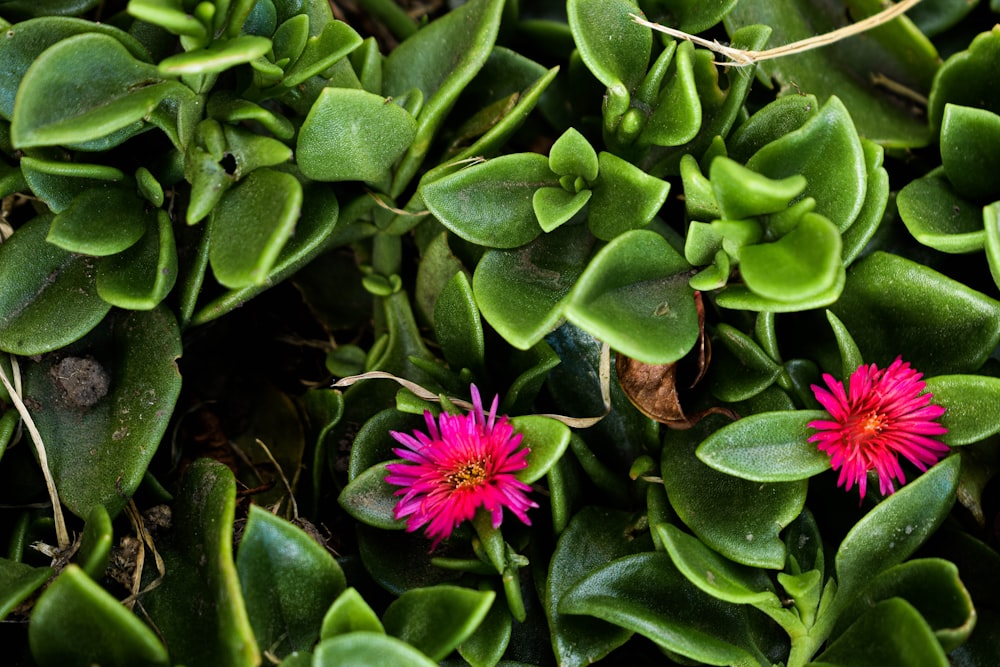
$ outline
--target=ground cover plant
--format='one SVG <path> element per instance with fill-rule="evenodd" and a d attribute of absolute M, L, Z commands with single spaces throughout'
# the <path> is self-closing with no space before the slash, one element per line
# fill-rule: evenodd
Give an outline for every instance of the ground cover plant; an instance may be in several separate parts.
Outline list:
<path fill-rule="evenodd" d="M 590 665 L 995 665 L 1000 654 L 1000 363 L 1000 27 L 996 0 L 907 0 L 902 18 L 876 0 L 353 0 L 0 0 L 0 663 L 14 665 Z M 793 45 L 848 26 L 861 26 L 815 50 Z"/>

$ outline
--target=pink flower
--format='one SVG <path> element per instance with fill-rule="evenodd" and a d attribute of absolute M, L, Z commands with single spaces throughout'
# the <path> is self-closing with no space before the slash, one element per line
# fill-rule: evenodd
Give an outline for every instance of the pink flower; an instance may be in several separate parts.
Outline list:
<path fill-rule="evenodd" d="M 883 495 L 894 493 L 893 479 L 904 485 L 906 479 L 897 459 L 900 454 L 922 471 L 935 463 L 948 452 L 948 446 L 930 437 L 945 434 L 948 430 L 936 421 L 946 411 L 943 407 L 931 404 L 932 393 L 922 393 L 925 387 L 921 374 L 898 358 L 883 371 L 873 364 L 860 366 L 849 378 L 849 395 L 842 384 L 827 373 L 822 377 L 830 391 L 812 384 L 815 397 L 831 415 L 832 420 L 814 420 L 808 425 L 818 431 L 808 439 L 830 456 L 833 469 L 840 470 L 838 486 L 845 485 L 846 491 L 858 484 L 860 496 L 865 497 L 868 471 L 875 470 L 878 474 L 880 490 Z"/>
<path fill-rule="evenodd" d="M 496 419 L 498 397 L 494 398 L 489 414 L 485 414 L 477 386 L 471 385 L 473 409 L 468 415 L 441 414 L 436 422 L 430 411 L 424 413 L 428 433 L 414 430 L 413 436 L 393 431 L 391 435 L 405 447 L 392 450 L 408 462 L 388 464 L 386 482 L 403 487 L 394 493 L 401 497 L 394 510 L 396 520 L 407 517 L 407 530 L 412 532 L 426 525 L 426 535 L 433 540 L 432 550 L 461 523 L 472 518 L 479 507 L 484 507 L 492 516 L 492 527 L 499 528 L 505 506 L 525 524 L 531 525 L 525 511 L 538 505 L 524 494 L 532 488 L 516 478 L 514 473 L 527 467 L 528 447 L 519 448 L 523 436 L 514 433 L 506 415 Z"/>

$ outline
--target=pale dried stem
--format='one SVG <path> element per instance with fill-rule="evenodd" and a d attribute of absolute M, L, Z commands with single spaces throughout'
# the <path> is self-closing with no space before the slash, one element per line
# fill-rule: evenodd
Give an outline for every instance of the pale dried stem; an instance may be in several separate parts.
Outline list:
<path fill-rule="evenodd" d="M 919 3 L 922 0 L 904 0 L 876 14 L 857 22 L 829 32 L 785 45 L 760 51 L 734 48 L 701 38 L 679 30 L 648 21 L 635 14 L 629 14 L 633 21 L 644 26 L 676 38 L 689 41 L 729 58 L 733 64 L 740 66 L 750 65 L 762 61 L 792 55 L 828 45 L 865 32 L 882 25 L 898 17 Z"/>
<path fill-rule="evenodd" d="M 20 393 L 20 375 L 14 356 L 10 355 L 12 366 L 17 376 L 16 381 L 18 387 L 13 386 L 0 364 L 0 378 L 31 437 L 36 449 L 37 455 L 52 505 L 57 542 L 60 552 L 68 549 L 71 544 L 67 530 L 57 490 L 50 469 L 44 444 L 30 413 L 21 398 Z"/>
<path fill-rule="evenodd" d="M 299 516 L 297 503 L 293 491 L 292 487 L 282 468 L 270 450 L 262 440 L 258 438 L 256 442 L 263 451 L 269 460 L 275 467 L 288 494 L 293 519 L 298 520 Z M 273 513 L 276 514 L 280 505 L 280 501 L 275 507 Z"/>

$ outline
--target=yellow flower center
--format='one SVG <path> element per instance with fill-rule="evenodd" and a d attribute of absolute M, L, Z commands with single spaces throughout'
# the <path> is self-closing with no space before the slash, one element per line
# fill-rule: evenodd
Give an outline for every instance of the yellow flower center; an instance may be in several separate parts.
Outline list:
<path fill-rule="evenodd" d="M 468 488 L 478 486 L 486 481 L 486 466 L 484 461 L 480 460 L 474 460 L 465 463 L 446 476 L 447 481 L 456 489 Z"/>

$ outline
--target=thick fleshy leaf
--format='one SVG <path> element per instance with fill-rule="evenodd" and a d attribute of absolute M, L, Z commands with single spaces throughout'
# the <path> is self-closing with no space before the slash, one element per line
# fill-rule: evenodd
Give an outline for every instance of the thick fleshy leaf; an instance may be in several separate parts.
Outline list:
<path fill-rule="evenodd" d="M 624 85 L 630 95 L 646 73 L 652 46 L 652 36 L 650 30 L 633 22 L 629 17 L 629 13 L 638 13 L 638 6 L 627 0 L 569 0 L 567 7 L 568 20 L 578 49 L 584 62 L 597 79 L 607 87 Z"/>
<path fill-rule="evenodd" d="M 467 241 L 491 248 L 514 248 L 526 244 L 542 232 L 533 208 L 534 193 L 541 187 L 559 187 L 558 179 L 544 156 L 531 153 L 521 153 L 499 157 L 459 171 L 427 184 L 421 188 L 420 193 L 429 210 L 450 230 Z"/>
<path fill-rule="evenodd" d="M 718 217 L 731 220 L 736 220 L 778 212 L 788 207 L 790 202 L 803 193 L 807 184 L 806 178 L 800 174 L 795 174 L 779 180 L 773 179 L 756 172 L 727 157 L 720 156 L 711 161 L 710 178 L 713 193 L 720 210 Z"/>
<path fill-rule="evenodd" d="M 933 395 L 932 403 L 945 407 L 946 411 L 939 421 L 949 431 L 939 438 L 949 446 L 957 446 L 971 444 L 984 440 L 990 436 L 1000 432 L 1000 425 L 994 417 L 1000 410 L 1000 379 L 982 375 L 945 375 L 926 379 L 926 391 Z"/>
<path fill-rule="evenodd" d="M 951 104 L 946 104 L 942 121 L 940 140 L 942 165 L 947 178 L 960 194 L 973 200 L 990 201 L 1000 196 L 1000 187 L 992 176 L 1000 169 L 1000 116 L 988 110 Z"/>
<path fill-rule="evenodd" d="M 63 349 L 59 359 L 48 356 L 25 367 L 25 394 L 41 407 L 32 413 L 46 447 L 50 466 L 63 504 L 80 517 L 87 517 L 95 505 L 103 505 L 112 517 L 118 513 L 138 487 L 168 425 L 182 382 L 175 361 L 181 354 L 180 335 L 174 316 L 163 307 L 149 311 L 117 311 L 83 339 Z"/>
<path fill-rule="evenodd" d="M 894 21 L 862 38 L 847 39 L 825 47 L 763 62 L 758 65 L 760 75 L 784 88 L 795 84 L 800 89 L 817 95 L 824 104 L 831 95 L 837 95 L 850 108 L 863 135 L 883 145 L 898 146 L 922 146 L 931 139 L 923 115 L 914 112 L 910 100 L 900 98 L 870 75 L 872 62 L 880 62 L 880 73 L 889 80 L 921 94 L 926 94 L 940 62 L 934 47 L 908 20 Z M 850 13 L 843 11 L 843 6 L 818 8 L 805 0 L 740 0 L 725 17 L 724 22 L 731 35 L 736 28 L 756 24 L 769 25 L 772 31 L 766 47 L 777 47 L 840 28 L 849 20 L 858 21 L 884 8 L 877 0 L 860 0 L 852 3 Z"/>
<path fill-rule="evenodd" d="M 574 585 L 561 599 L 558 610 L 562 613 L 590 615 L 643 635 L 662 647 L 697 661 L 713 665 L 754 664 L 747 618 L 743 608 L 712 598 L 695 587 L 675 567 L 666 553 L 654 552 L 620 558 L 594 570 Z"/>
<path fill-rule="evenodd" d="M 444 357 L 453 370 L 469 369 L 479 371 L 484 368 L 485 343 L 481 320 L 469 280 L 464 272 L 458 271 L 442 290 L 435 303 L 433 315 L 436 336 Z"/>
<path fill-rule="evenodd" d="M 849 266 L 860 256 L 876 233 L 885 214 L 890 194 L 890 185 L 888 172 L 883 165 L 884 151 L 881 146 L 863 137 L 861 141 L 864 154 L 868 180 L 864 203 L 861 210 L 850 227 L 842 235 L 844 265 Z"/>
<path fill-rule="evenodd" d="M 806 425 L 811 421 L 826 418 L 825 411 L 801 410 L 754 414 L 740 419 L 716 431 L 700 444 L 696 452 L 699 459 L 715 469 L 745 479 L 762 482 L 783 482 L 807 479 L 830 468 L 829 456 L 818 450 L 814 444 L 807 442 L 811 432 Z"/>
<path fill-rule="evenodd" d="M 776 362 L 749 336 L 727 324 L 719 324 L 716 330 L 716 338 L 723 346 L 713 345 L 711 364 L 708 369 L 710 386 L 714 396 L 726 402 L 735 402 L 748 399 L 758 394 L 774 383 L 782 372 L 782 367 Z"/>
<path fill-rule="evenodd" d="M 55 573 L 50 567 L 33 567 L 27 564 L 0 557 L 0 619 L 4 618 L 15 608 L 28 598 L 48 580 Z"/>
<path fill-rule="evenodd" d="M 670 524 L 660 524 L 655 527 L 661 541 L 676 567 L 697 587 L 714 598 L 735 604 L 750 604 L 778 607 L 782 604 L 776 595 L 768 573 L 760 569 L 749 568 L 725 559 L 698 540 Z"/>
<path fill-rule="evenodd" d="M 683 41 L 677 49 L 669 76 L 654 109 L 642 131 L 639 141 L 661 146 L 679 146 L 692 140 L 697 134 L 702 124 L 702 106 L 696 81 L 694 67 L 694 43 Z"/>
<path fill-rule="evenodd" d="M 856 343 L 848 330 L 836 316 L 828 310 L 826 316 L 836 338 L 841 360 L 840 378 L 849 378 L 853 372 L 861 366 L 864 362 Z"/>
<path fill-rule="evenodd" d="M 590 506 L 579 511 L 562 534 L 550 561 L 546 578 L 544 604 L 552 632 L 552 645 L 560 664 L 572 667 L 582 667 L 600 659 L 625 642 L 632 635 L 630 630 L 592 617 L 561 614 L 559 608 L 560 600 L 573 585 L 593 571 L 618 558 L 637 553 L 651 546 L 647 535 L 633 534 L 635 517 L 628 513 Z"/>
<path fill-rule="evenodd" d="M 927 116 L 931 126 L 935 132 L 941 127 L 945 108 L 948 103 L 986 109 L 995 113 L 1000 113 L 1000 89 L 993 85 L 989 75 L 1000 54 L 1000 27 L 994 26 L 991 30 L 985 31 L 975 37 L 965 50 L 954 54 L 943 64 L 934 80 L 927 106 Z M 997 2 L 992 2 L 994 10 Z"/>
<path fill-rule="evenodd" d="M 856 524 L 842 541 L 835 558 L 835 563 L 839 587 L 838 595 L 857 594 L 877 574 L 903 561 L 919 547 L 943 522 L 954 503 L 960 464 L 960 455 L 951 455 L 915 480 L 910 482 L 883 501 Z"/>
<path fill-rule="evenodd" d="M 883 367 L 900 355 L 925 375 L 972 372 L 979 368 L 1000 342 L 1000 302 L 931 269 L 905 258 L 876 251 L 852 265 L 842 295 L 831 309 L 852 333 L 865 360 Z"/>
<path fill-rule="evenodd" d="M 118 169 L 96 164 L 83 164 L 23 156 L 20 161 L 21 172 L 32 192 L 44 202 L 53 213 L 60 213 L 70 206 L 76 197 L 85 191 L 114 182 L 122 181 L 125 175 Z"/>
<path fill-rule="evenodd" d="M 543 416 L 530 415 L 511 418 L 511 423 L 516 433 L 522 433 L 522 443 L 531 449 L 528 459 L 528 467 L 518 472 L 516 476 L 521 481 L 529 484 L 543 477 L 565 452 L 569 444 L 571 431 L 564 423 Z"/>
<path fill-rule="evenodd" d="M 176 664 L 239 667 L 260 664 L 262 659 L 247 614 L 232 552 L 236 486 L 234 476 L 227 467 L 211 459 L 199 459 L 190 464 L 181 479 L 174 507 L 174 530 L 156 544 L 164 561 L 166 574 L 160 586 L 148 592 L 142 599 L 144 607 L 170 650 L 171 660 Z"/>
<path fill-rule="evenodd" d="M 866 612 L 852 625 L 823 651 L 812 664 L 823 667 L 848 664 L 858 667 L 883 667 L 889 664 L 905 667 L 947 667 L 949 663 L 944 651 L 927 623 L 916 609 L 902 598 L 891 598 L 880 602 Z"/>
<path fill-rule="evenodd" d="M 513 619 L 510 612 L 505 605 L 495 599 L 488 613 L 475 632 L 460 644 L 457 649 L 459 654 L 473 667 L 493 667 L 500 662 L 510 642 L 512 633 Z"/>
<path fill-rule="evenodd" d="M 476 268 L 473 280 L 473 288 L 477 304 L 487 322 L 507 341 L 518 349 L 528 350 L 557 326 L 562 316 L 561 304 L 581 274 L 594 244 L 594 238 L 581 226 L 563 227 L 524 246 L 513 250 L 492 250 L 485 253 Z"/>
<path fill-rule="evenodd" d="M 104 34 L 88 33 L 67 38 L 45 50 L 33 63 L 23 77 L 15 102 L 11 126 L 11 141 L 19 148 L 81 143 L 102 138 L 140 123 L 157 105 L 183 84 L 161 80 L 156 67 L 138 60 L 115 38 Z M 77 85 L 81 80 L 89 83 L 85 86 Z M 52 104 L 53 99 L 58 99 L 60 104 Z"/>
<path fill-rule="evenodd" d="M 696 34 L 705 31 L 720 22 L 738 0 L 701 0 L 697 2 L 691 2 L 687 0 L 663 0 L 658 4 L 664 8 L 669 19 L 656 19 L 661 23 L 672 26 L 689 33 Z"/>
<path fill-rule="evenodd" d="M 212 215 L 210 228 L 211 240 L 210 260 L 213 272 L 222 285 L 232 288 L 263 284 L 268 278 L 286 242 L 292 235 L 303 204 L 303 191 L 299 180 L 290 174 L 267 169 L 258 169 L 224 195 Z"/>
<path fill-rule="evenodd" d="M 989 269 L 995 283 L 1000 287 L 1000 201 L 985 206 L 982 210 L 982 215 L 985 231 L 985 249 Z"/>
<path fill-rule="evenodd" d="M 309 38 L 305 41 L 301 55 L 294 59 L 294 64 L 285 71 L 281 84 L 288 88 L 297 86 L 311 77 L 329 68 L 336 62 L 360 46 L 363 40 L 357 32 L 343 21 L 328 21 L 322 28 L 322 32 Z"/>
<path fill-rule="evenodd" d="M 716 471 L 700 461 L 695 454 L 696 446 L 726 422 L 721 417 L 711 416 L 688 431 L 670 431 L 664 442 L 661 473 L 671 505 L 687 526 L 708 546 L 731 560 L 750 566 L 780 569 L 785 566 L 786 549 L 779 537 L 781 530 L 799 515 L 804 504 L 808 484 L 806 480 L 790 482 L 763 483 L 746 480 Z"/>
<path fill-rule="evenodd" d="M 39 216 L 17 229 L 9 239 L 0 246 L 0 282 L 4 287 L 0 292 L 0 349 L 15 354 L 28 356 L 40 354 L 60 348 L 82 337 L 102 320 L 112 307 L 96 293 L 93 259 L 65 251 L 46 241 L 52 217 Z"/>
<path fill-rule="evenodd" d="M 600 173 L 593 189 L 593 194 L 588 207 L 589 216 L 588 225 L 594 235 L 603 240 L 610 240 L 625 232 L 643 227 L 653 219 L 665 202 L 670 188 L 669 183 L 646 173 L 628 162 L 610 153 L 602 151 L 599 155 Z"/>
<path fill-rule="evenodd" d="M 595 180 L 598 175 L 599 167 L 597 154 L 581 133 L 571 127 L 559 137 L 553 144 L 549 153 L 549 165 L 552 171 L 562 176 L 568 175 L 581 177 L 588 182 Z"/>
<path fill-rule="evenodd" d="M 747 287 L 752 291 L 766 298 L 792 303 L 809 300 L 828 293 L 838 282 L 844 271 L 841 258 L 842 245 L 840 233 L 830 220 L 823 216 L 813 213 L 806 213 L 792 231 L 774 242 L 746 246 L 740 250 L 740 271 Z"/>
<path fill-rule="evenodd" d="M 373 632 L 384 633 L 384 628 L 378 616 L 361 596 L 355 588 L 351 587 L 343 591 L 336 599 L 326 612 L 323 618 L 319 639 L 324 640 L 339 635 L 355 632 Z"/>
<path fill-rule="evenodd" d="M 267 38 L 249 35 L 243 35 L 226 40 L 220 40 L 207 47 L 184 52 L 164 59 L 158 64 L 158 71 L 165 75 L 206 74 L 221 72 L 236 66 L 247 63 L 271 51 L 271 41 Z"/>
<path fill-rule="evenodd" d="M 256 640 L 277 656 L 283 656 L 293 651 L 310 649 L 319 637 L 323 614 L 346 586 L 345 575 L 330 553 L 298 527 L 254 505 L 251 507 L 236 559 L 236 566 L 249 618 Z"/>
<path fill-rule="evenodd" d="M 368 525 L 387 530 L 402 530 L 406 525 L 406 521 L 394 519 L 394 509 L 400 498 L 392 494 L 400 488 L 386 483 L 385 478 L 388 474 L 385 465 L 401 460 L 396 460 L 374 465 L 350 481 L 341 492 L 338 498 L 339 505 L 354 518 Z"/>
<path fill-rule="evenodd" d="M 113 186 L 88 189 L 76 197 L 64 211 L 56 215 L 51 224 L 47 238 L 48 242 L 71 252 L 96 256 L 108 256 L 125 250 L 139 241 L 154 218 L 145 211 L 145 202 L 137 197 L 131 190 Z"/>
<path fill-rule="evenodd" d="M 591 199 L 592 191 L 585 189 L 575 193 L 568 192 L 562 188 L 550 187 L 543 187 L 536 190 L 532 198 L 532 206 L 541 229 L 546 232 L 550 232 L 573 218 L 587 203 Z"/>
<path fill-rule="evenodd" d="M 945 176 L 941 167 L 921 178 L 913 180 L 899 191 L 896 201 L 900 217 L 908 230 L 919 242 L 942 252 L 967 253 L 983 248 L 985 241 L 981 208 L 959 195 Z"/>
<path fill-rule="evenodd" d="M 396 667 L 403 665 L 414 667 L 437 667 L 437 662 L 432 660 L 415 648 L 401 640 L 381 634 L 370 632 L 353 632 L 325 640 L 316 646 L 312 662 L 312 667 Z"/>
<path fill-rule="evenodd" d="M 682 357 L 693 347 L 698 335 L 698 319 L 692 291 L 687 283 L 690 266 L 662 237 L 652 231 L 632 231 L 618 237 L 598 252 L 578 281 L 571 294 L 565 309 L 567 319 L 605 341 L 618 351 L 646 363 L 655 364 L 669 363 Z"/>
<path fill-rule="evenodd" d="M 110 517 L 103 505 L 95 505 L 93 509 L 87 518 L 79 549 L 75 561 L 91 579 L 98 580 L 104 576 L 108 565 L 113 541 L 113 530 Z"/>
<path fill-rule="evenodd" d="M 32 611 L 29 638 L 32 655 L 41 667 L 98 664 L 110 667 L 140 667 L 165 666 L 170 664 L 166 649 L 152 629 L 123 606 L 75 565 L 69 565 L 39 599 Z"/>
<path fill-rule="evenodd" d="M 442 660 L 472 634 L 485 617 L 497 595 L 492 591 L 480 591 L 448 585 L 441 585 L 408 591 L 391 603 L 386 610 L 382 618 L 387 634 L 403 640 L 436 661 Z"/>
<path fill-rule="evenodd" d="M 365 91 L 342 88 L 325 88 L 314 103 L 299 132 L 296 155 L 299 167 L 308 178 L 325 181 L 342 181 L 357 180 L 378 183 L 386 180 L 387 173 L 413 142 L 417 126 L 416 122 L 406 110 L 385 98 Z"/>
<path fill-rule="evenodd" d="M 177 278 L 178 270 L 177 248 L 174 237 L 172 223 L 166 211 L 158 209 L 155 224 L 151 220 L 142 238 L 135 244 L 123 252 L 103 259 L 98 264 L 96 286 L 101 298 L 118 307 L 136 310 L 149 310 L 155 308 L 171 290 Z"/>

